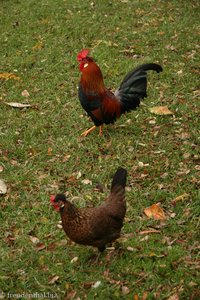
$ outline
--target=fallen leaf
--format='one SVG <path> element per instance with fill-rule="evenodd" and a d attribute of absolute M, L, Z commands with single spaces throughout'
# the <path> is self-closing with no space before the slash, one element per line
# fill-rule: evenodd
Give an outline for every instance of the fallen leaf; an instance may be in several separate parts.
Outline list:
<path fill-rule="evenodd" d="M 182 195 L 178 196 L 171 201 L 172 204 L 176 204 L 177 202 L 184 201 L 188 200 L 190 196 L 188 193 L 183 193 Z"/>
<path fill-rule="evenodd" d="M 49 284 L 53 284 L 57 282 L 59 280 L 59 276 L 56 275 L 54 276 L 49 277 Z"/>
<path fill-rule="evenodd" d="M 146 292 L 144 292 L 141 300 L 146 300 L 147 299 L 148 293 Z"/>
<path fill-rule="evenodd" d="M 183 70 L 182 69 L 178 71 L 177 74 L 179 75 L 183 74 Z"/>
<path fill-rule="evenodd" d="M 166 300 L 179 300 L 179 296 L 178 293 L 176 293 L 172 295 Z"/>
<path fill-rule="evenodd" d="M 191 138 L 191 134 L 187 132 L 181 132 L 180 135 L 177 136 L 182 140 L 190 139 Z"/>
<path fill-rule="evenodd" d="M 33 244 L 38 244 L 40 241 L 37 237 L 33 236 L 29 236 L 30 239 Z"/>
<path fill-rule="evenodd" d="M 159 32 L 156 33 L 159 35 L 164 35 L 166 33 L 163 31 Z"/>
<path fill-rule="evenodd" d="M 4 239 L 7 244 L 10 245 L 14 245 L 14 243 L 16 239 L 10 232 L 7 237 Z"/>
<path fill-rule="evenodd" d="M 147 164 L 142 163 L 144 162 L 139 161 L 138 164 L 138 166 L 142 168 L 143 167 L 149 166 L 148 162 Z"/>
<path fill-rule="evenodd" d="M 176 51 L 178 50 L 172 45 L 167 45 L 165 48 L 169 50 L 177 52 Z"/>
<path fill-rule="evenodd" d="M 101 281 L 96 281 L 92 286 L 92 288 L 97 288 L 101 285 Z"/>
<path fill-rule="evenodd" d="M 11 159 L 10 162 L 11 165 L 16 166 L 18 165 L 18 161 L 14 159 Z"/>
<path fill-rule="evenodd" d="M 25 91 L 22 91 L 21 95 L 24 97 L 29 97 L 30 95 L 28 91 L 27 90 L 23 90 Z"/>
<path fill-rule="evenodd" d="M 164 255 L 157 255 L 156 253 L 152 252 L 149 254 L 149 257 L 153 257 L 162 258 L 166 256 Z"/>
<path fill-rule="evenodd" d="M 68 292 L 65 298 L 65 300 L 69 300 L 74 299 L 75 296 L 77 292 L 75 290 L 71 290 L 73 291 Z"/>
<path fill-rule="evenodd" d="M 162 231 L 154 229 L 152 230 L 146 230 L 138 232 L 139 235 L 149 234 L 154 233 L 159 233 Z"/>
<path fill-rule="evenodd" d="M 145 236 L 144 237 L 139 240 L 141 241 L 147 241 L 149 238 L 149 236 L 147 235 Z"/>
<path fill-rule="evenodd" d="M 43 48 L 44 47 L 42 42 L 38 41 L 40 42 L 38 42 L 31 48 L 34 50 L 39 50 Z"/>
<path fill-rule="evenodd" d="M 71 176 L 67 178 L 67 182 L 72 183 L 76 182 L 77 180 L 75 176 L 73 175 L 71 175 Z"/>
<path fill-rule="evenodd" d="M 76 176 L 77 180 L 78 179 L 82 176 L 81 171 L 78 171 L 77 175 Z"/>
<path fill-rule="evenodd" d="M 0 172 L 3 172 L 4 168 L 3 166 L 0 166 Z"/>
<path fill-rule="evenodd" d="M 0 73 L 0 79 L 4 79 L 7 80 L 12 79 L 19 80 L 20 78 L 20 77 L 12 73 L 2 72 L 4 73 Z"/>
<path fill-rule="evenodd" d="M 149 119 L 149 124 L 156 124 L 156 120 L 155 119 L 151 119 L 150 121 Z"/>
<path fill-rule="evenodd" d="M 50 156 L 52 156 L 52 150 L 53 150 L 50 146 L 47 151 L 47 155 Z"/>
<path fill-rule="evenodd" d="M 150 112 L 155 114 L 158 115 L 171 115 L 175 114 L 173 112 L 169 110 L 167 106 L 156 106 L 158 107 L 153 107 L 149 108 Z"/>
<path fill-rule="evenodd" d="M 127 250 L 131 252 L 134 251 L 134 248 L 129 246 L 128 245 Z"/>
<path fill-rule="evenodd" d="M 40 251 L 46 248 L 45 244 L 41 242 L 39 242 L 36 246 L 36 250 L 39 251 Z"/>
<path fill-rule="evenodd" d="M 189 159 L 191 157 L 191 153 L 184 153 L 183 156 L 184 159 Z"/>
<path fill-rule="evenodd" d="M 126 286 L 122 286 L 122 294 L 124 295 L 128 295 L 130 293 L 130 289 Z"/>
<path fill-rule="evenodd" d="M 29 104 L 25 104 L 14 102 L 6 102 L 6 104 L 14 108 L 28 108 L 32 106 Z"/>
<path fill-rule="evenodd" d="M 74 257 L 71 261 L 71 263 L 74 263 L 78 261 L 80 259 L 78 257 Z"/>
<path fill-rule="evenodd" d="M 166 218 L 165 214 L 163 210 L 159 205 L 155 204 L 151 205 L 151 206 L 144 209 L 144 213 L 145 213 L 147 217 L 152 218 L 154 218 L 156 220 L 165 220 Z"/>
<path fill-rule="evenodd" d="M 94 283 L 95 282 L 84 282 L 83 284 L 84 288 L 88 289 L 91 288 Z"/>
<path fill-rule="evenodd" d="M 6 194 L 7 192 L 7 187 L 5 183 L 1 178 L 0 181 L 0 194 Z"/>
<path fill-rule="evenodd" d="M 48 244 L 47 249 L 46 247 L 47 251 L 54 251 L 56 249 L 57 245 L 55 242 L 51 242 L 53 243 Z"/>
<path fill-rule="evenodd" d="M 88 185 L 88 184 L 92 185 L 92 181 L 88 179 L 85 179 L 81 181 L 82 183 Z"/>

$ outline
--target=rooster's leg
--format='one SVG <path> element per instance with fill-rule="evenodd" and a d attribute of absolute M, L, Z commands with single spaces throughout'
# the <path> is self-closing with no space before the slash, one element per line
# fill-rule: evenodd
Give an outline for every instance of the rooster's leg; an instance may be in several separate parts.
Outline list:
<path fill-rule="evenodd" d="M 99 131 L 99 135 L 100 137 L 103 133 L 103 125 L 100 125 Z"/>
<path fill-rule="evenodd" d="M 92 131 L 96 128 L 96 126 L 92 126 L 92 127 L 82 133 L 81 136 L 85 137 Z"/>

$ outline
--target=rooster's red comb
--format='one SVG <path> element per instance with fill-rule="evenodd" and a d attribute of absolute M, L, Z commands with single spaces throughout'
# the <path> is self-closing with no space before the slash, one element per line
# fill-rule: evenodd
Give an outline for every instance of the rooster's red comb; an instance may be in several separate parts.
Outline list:
<path fill-rule="evenodd" d="M 89 50 L 88 49 L 84 49 L 80 51 L 77 56 L 77 60 L 80 61 L 81 61 L 85 58 L 86 58 L 89 53 Z"/>

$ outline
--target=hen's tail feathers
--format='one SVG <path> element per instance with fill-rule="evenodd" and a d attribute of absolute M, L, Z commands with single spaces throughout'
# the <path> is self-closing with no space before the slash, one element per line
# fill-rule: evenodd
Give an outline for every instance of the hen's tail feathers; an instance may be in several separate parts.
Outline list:
<path fill-rule="evenodd" d="M 147 97 L 147 72 L 145 71 L 151 70 L 155 71 L 158 73 L 162 71 L 162 67 L 160 65 L 153 63 L 149 63 L 151 64 L 144 64 L 135 69 L 127 74 L 123 80 L 119 88 L 115 93 L 115 94 L 120 100 L 122 104 L 122 113 L 135 109 L 139 106 L 140 102 L 140 100 L 146 97 Z"/>
<path fill-rule="evenodd" d="M 119 168 L 116 172 L 113 178 L 113 180 L 111 186 L 111 191 L 112 193 L 117 186 L 121 186 L 121 187 L 125 188 L 126 184 L 127 174 L 127 170 L 122 168 Z"/>

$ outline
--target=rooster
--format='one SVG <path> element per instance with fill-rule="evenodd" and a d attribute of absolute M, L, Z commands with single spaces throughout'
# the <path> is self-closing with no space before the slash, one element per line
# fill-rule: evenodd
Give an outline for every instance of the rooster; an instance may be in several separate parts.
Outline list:
<path fill-rule="evenodd" d="M 83 108 L 91 118 L 94 124 L 94 126 L 82 133 L 81 136 L 86 136 L 97 127 L 100 126 L 99 135 L 102 135 L 102 125 L 113 123 L 124 113 L 136 109 L 139 105 L 141 99 L 147 97 L 147 75 L 146 71 L 153 70 L 158 73 L 162 71 L 162 67 L 159 65 L 154 63 L 144 64 L 138 67 L 127 74 L 123 80 L 119 88 L 113 93 L 105 87 L 102 73 L 98 65 L 97 65 L 92 57 L 88 56 L 90 50 L 84 49 L 78 53 L 77 60 L 79 63 L 79 67 L 81 74 L 81 78 L 79 84 L 79 89 L 78 93 L 80 102 Z"/>
<path fill-rule="evenodd" d="M 119 237 L 126 211 L 125 190 L 127 171 L 120 167 L 115 174 L 112 181 L 110 194 L 100 206 L 92 208 L 78 208 L 73 204 L 67 200 L 65 194 L 59 194 L 50 198 L 51 203 L 56 211 L 60 212 L 62 221 L 62 225 L 65 232 L 70 239 L 79 244 L 90 245 L 97 248 L 102 253 L 105 249 L 107 244 L 113 241 Z"/>

